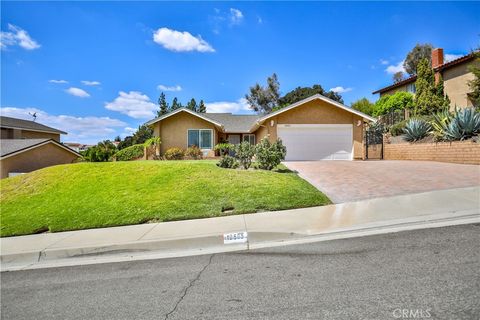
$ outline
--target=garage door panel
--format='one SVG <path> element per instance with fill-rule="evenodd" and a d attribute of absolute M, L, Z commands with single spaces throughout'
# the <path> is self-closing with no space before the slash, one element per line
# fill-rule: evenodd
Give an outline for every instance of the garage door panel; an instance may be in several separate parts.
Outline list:
<path fill-rule="evenodd" d="M 352 160 L 353 133 L 353 129 L 351 125 L 299 125 L 279 125 L 278 130 L 278 135 L 282 140 L 287 149 L 287 153 L 286 160 Z"/>

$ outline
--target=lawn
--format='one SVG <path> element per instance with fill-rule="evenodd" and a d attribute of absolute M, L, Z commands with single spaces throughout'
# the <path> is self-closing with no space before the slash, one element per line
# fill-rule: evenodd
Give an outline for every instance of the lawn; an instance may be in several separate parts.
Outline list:
<path fill-rule="evenodd" d="M 199 218 L 324 205 L 331 203 L 328 198 L 294 173 L 287 170 L 270 171 L 256 170 L 237 170 L 218 168 L 213 161 L 131 161 L 133 162 L 82 163 L 50 167 L 20 176 L 0 180 L 1 193 L 0 197 L 1 211 L 1 236 L 23 235 L 47 231 L 54 232 L 92 228 Z"/>

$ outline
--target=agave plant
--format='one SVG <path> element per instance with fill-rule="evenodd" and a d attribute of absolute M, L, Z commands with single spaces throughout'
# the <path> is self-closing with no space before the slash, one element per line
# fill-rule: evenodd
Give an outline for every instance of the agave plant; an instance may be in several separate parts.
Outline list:
<path fill-rule="evenodd" d="M 433 117 L 431 121 L 432 131 L 433 136 L 436 141 L 440 141 L 445 139 L 446 133 L 447 130 L 451 122 L 453 117 L 451 113 L 450 113 L 448 109 L 444 109 L 444 110 L 437 113 L 433 115 Z"/>
<path fill-rule="evenodd" d="M 445 139 L 450 141 L 457 140 L 464 140 L 480 134 L 480 113 L 473 108 L 466 108 L 456 112 L 446 130 L 444 135 Z"/>
<path fill-rule="evenodd" d="M 428 135 L 432 128 L 430 124 L 424 120 L 415 118 L 411 118 L 407 123 L 405 127 L 404 132 L 403 139 L 410 142 L 414 142 L 422 139 Z"/>

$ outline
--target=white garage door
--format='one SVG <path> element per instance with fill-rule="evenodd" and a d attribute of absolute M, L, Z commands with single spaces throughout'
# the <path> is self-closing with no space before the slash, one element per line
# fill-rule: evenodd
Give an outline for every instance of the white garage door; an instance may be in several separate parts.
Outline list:
<path fill-rule="evenodd" d="M 277 129 L 278 135 L 282 140 L 287 149 L 286 160 L 352 160 L 353 138 L 353 128 L 351 124 L 282 124 L 278 124 Z"/>

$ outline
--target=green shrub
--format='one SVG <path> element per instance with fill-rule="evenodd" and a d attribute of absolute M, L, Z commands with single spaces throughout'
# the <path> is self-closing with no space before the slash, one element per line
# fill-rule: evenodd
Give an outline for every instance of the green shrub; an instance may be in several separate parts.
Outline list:
<path fill-rule="evenodd" d="M 431 129 L 431 124 L 426 121 L 425 120 L 416 118 L 413 118 L 408 121 L 404 130 L 405 133 L 403 137 L 405 141 L 414 142 L 420 140 L 426 137 L 429 133 Z"/>
<path fill-rule="evenodd" d="M 248 170 L 251 165 L 253 156 L 254 156 L 255 152 L 255 147 L 252 145 L 247 141 L 243 141 L 242 143 L 238 144 L 235 148 L 235 157 L 238 161 L 241 167 Z"/>
<path fill-rule="evenodd" d="M 148 139 L 144 142 L 144 146 L 148 147 L 160 145 L 161 144 L 161 140 L 160 137 L 153 137 Z"/>
<path fill-rule="evenodd" d="M 119 151 L 115 154 L 115 157 L 117 161 L 128 161 L 135 160 L 144 156 L 144 145 L 142 144 L 137 144 L 129 147 L 127 147 Z"/>
<path fill-rule="evenodd" d="M 228 151 L 234 150 L 234 145 L 227 142 L 223 142 L 221 143 L 217 143 L 219 144 L 215 145 L 214 150 L 219 152 L 220 156 L 226 155 L 230 152 Z"/>
<path fill-rule="evenodd" d="M 432 126 L 432 133 L 436 141 L 446 140 L 446 133 L 450 124 L 452 120 L 452 114 L 446 109 L 444 110 L 432 115 L 432 118 L 430 122 Z"/>
<path fill-rule="evenodd" d="M 286 155 L 286 148 L 280 139 L 276 139 L 278 140 L 272 144 L 271 144 L 268 138 L 264 138 L 255 146 L 255 153 L 256 159 L 258 163 L 258 168 L 266 170 L 272 170 L 284 160 Z"/>
<path fill-rule="evenodd" d="M 405 120 L 398 122 L 390 127 L 389 131 L 392 136 L 398 136 L 404 134 L 404 130 L 407 122 L 409 120 Z"/>
<path fill-rule="evenodd" d="M 167 149 L 164 154 L 165 159 L 168 160 L 181 160 L 184 158 L 185 154 L 184 150 L 180 148 L 176 147 L 172 147 L 172 148 Z"/>
<path fill-rule="evenodd" d="M 217 166 L 224 168 L 231 168 L 233 169 L 238 167 L 238 163 L 236 159 L 233 157 L 228 155 L 228 154 L 223 156 L 222 156 L 218 163 L 217 162 Z"/>
<path fill-rule="evenodd" d="M 202 159 L 203 155 L 203 154 L 200 148 L 196 146 L 192 146 L 188 148 L 187 148 L 185 152 L 185 156 L 188 158 L 195 160 Z"/>
<path fill-rule="evenodd" d="M 414 98 L 413 94 L 406 92 L 400 91 L 390 95 L 385 95 L 380 98 L 375 104 L 374 110 L 373 112 L 373 116 L 377 117 L 381 115 L 387 114 L 395 110 L 413 109 L 414 103 L 413 104 Z"/>
<path fill-rule="evenodd" d="M 445 139 L 450 141 L 455 140 L 463 140 L 468 139 L 480 134 L 480 113 L 473 108 L 468 108 L 456 111 L 447 128 L 445 132 Z"/>

